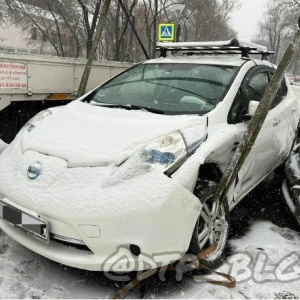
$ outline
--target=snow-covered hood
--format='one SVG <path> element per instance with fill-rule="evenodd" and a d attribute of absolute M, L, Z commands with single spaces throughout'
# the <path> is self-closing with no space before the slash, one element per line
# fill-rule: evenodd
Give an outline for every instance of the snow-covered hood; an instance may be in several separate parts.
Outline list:
<path fill-rule="evenodd" d="M 188 145 L 192 144 L 206 135 L 207 119 L 205 116 L 189 115 L 175 116 L 171 115 L 161 115 L 139 110 L 128 110 L 104 107 L 91 105 L 80 101 L 75 101 L 55 111 L 52 115 L 48 117 L 31 132 L 26 132 L 22 138 L 22 147 L 23 153 L 28 150 L 33 150 L 45 154 L 64 159 L 68 162 L 68 167 L 84 167 L 103 166 L 112 164 L 118 165 L 131 155 L 134 151 L 144 143 L 162 135 L 173 132 L 177 130 L 181 130 Z"/>

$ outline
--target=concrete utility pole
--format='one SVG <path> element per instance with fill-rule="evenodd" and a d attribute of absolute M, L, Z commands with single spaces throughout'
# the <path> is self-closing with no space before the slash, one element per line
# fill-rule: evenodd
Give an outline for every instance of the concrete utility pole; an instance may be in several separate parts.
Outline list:
<path fill-rule="evenodd" d="M 219 198 L 222 202 L 234 181 L 253 146 L 262 126 L 274 99 L 290 61 L 300 41 L 300 18 L 299 16 L 298 24 L 298 28 L 281 61 L 275 73 L 272 78 L 270 83 L 267 87 L 258 107 L 248 126 L 240 143 L 237 148 L 231 161 L 225 171 L 218 186 L 213 200 L 217 201 Z"/>
<path fill-rule="evenodd" d="M 93 41 L 89 55 L 88 59 L 83 75 L 78 89 L 77 96 L 78 97 L 82 96 L 85 92 L 92 66 L 100 39 L 103 30 L 105 25 L 106 19 L 108 12 L 111 0 L 104 0 L 103 4 L 99 18 Z"/>

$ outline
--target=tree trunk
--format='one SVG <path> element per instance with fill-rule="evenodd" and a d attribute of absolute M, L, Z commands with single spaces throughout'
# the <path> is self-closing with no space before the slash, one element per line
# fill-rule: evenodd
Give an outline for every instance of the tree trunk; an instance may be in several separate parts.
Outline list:
<path fill-rule="evenodd" d="M 101 36 L 103 30 L 105 25 L 106 19 L 108 13 L 109 7 L 111 0 L 104 0 L 103 7 L 101 11 L 96 29 L 93 40 L 86 67 L 85 68 L 80 84 L 78 91 L 77 96 L 78 97 L 82 96 L 85 92 L 92 66 L 92 65 Z"/>
<path fill-rule="evenodd" d="M 129 24 L 129 20 L 127 19 L 125 19 L 125 23 L 121 33 L 119 36 L 119 32 L 121 28 L 118 28 L 118 33 L 116 36 L 116 49 L 115 54 L 113 60 L 115 61 L 119 61 L 126 56 L 126 54 L 121 56 L 121 51 L 124 51 L 124 41 L 125 35 L 127 31 Z M 137 0 L 133 0 L 132 4 L 129 11 L 129 16 L 132 17 L 133 10 L 137 3 Z M 120 3 L 117 4 L 120 6 Z"/>

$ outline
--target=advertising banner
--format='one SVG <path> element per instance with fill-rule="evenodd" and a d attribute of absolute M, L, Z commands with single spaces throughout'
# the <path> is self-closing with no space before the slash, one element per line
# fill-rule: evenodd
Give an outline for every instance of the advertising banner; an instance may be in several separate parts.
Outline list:
<path fill-rule="evenodd" d="M 0 89 L 27 89 L 27 66 L 24 64 L 17 63 L 1 62 L 0 60 Z"/>

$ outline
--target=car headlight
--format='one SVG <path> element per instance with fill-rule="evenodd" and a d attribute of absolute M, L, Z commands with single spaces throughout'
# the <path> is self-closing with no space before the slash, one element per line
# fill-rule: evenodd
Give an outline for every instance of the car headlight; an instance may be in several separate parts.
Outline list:
<path fill-rule="evenodd" d="M 187 147 L 183 138 L 180 132 L 178 131 L 162 136 L 147 144 L 137 151 L 122 164 L 112 176 L 103 186 L 106 187 L 114 185 L 124 180 L 156 170 L 164 173 L 168 175 L 178 168 L 187 158 Z"/>
<path fill-rule="evenodd" d="M 48 109 L 40 112 L 27 122 L 24 127 L 27 127 L 27 131 L 29 132 L 31 131 L 37 126 L 47 117 L 51 115 L 53 113 Z"/>

